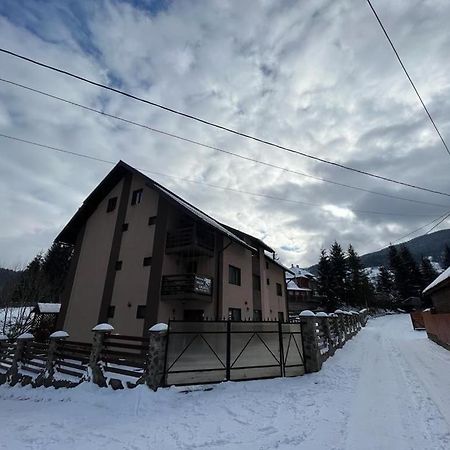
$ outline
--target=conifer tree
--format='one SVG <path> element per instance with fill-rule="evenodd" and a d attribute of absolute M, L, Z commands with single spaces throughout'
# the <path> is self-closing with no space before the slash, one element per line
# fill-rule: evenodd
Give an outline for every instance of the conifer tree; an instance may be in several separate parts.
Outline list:
<path fill-rule="evenodd" d="M 445 270 L 449 267 L 450 267 L 450 248 L 448 244 L 446 244 L 444 248 L 443 254 L 442 258 L 441 263 L 442 268 Z"/>
<path fill-rule="evenodd" d="M 330 260 L 326 250 L 322 249 L 321 254 L 318 265 L 318 293 L 326 298 L 327 307 L 330 311 L 334 311 L 336 303 L 335 295 L 333 291 L 333 281 L 332 277 Z"/>
<path fill-rule="evenodd" d="M 348 257 L 347 256 L 348 278 L 347 282 L 348 286 L 348 293 L 349 303 L 354 306 L 359 305 L 364 305 L 365 301 L 363 298 L 369 282 L 368 276 L 364 270 L 359 256 L 350 243 L 347 251 Z"/>
<path fill-rule="evenodd" d="M 439 275 L 433 267 L 430 260 L 427 258 L 422 258 L 420 268 L 422 285 L 421 286 L 422 291 L 423 290 Z"/>
<path fill-rule="evenodd" d="M 332 246 L 330 250 L 330 261 L 332 280 L 333 291 L 334 291 L 336 302 L 343 304 L 348 304 L 349 299 L 347 289 L 348 280 L 347 263 L 344 252 L 339 244 L 335 241 Z"/>

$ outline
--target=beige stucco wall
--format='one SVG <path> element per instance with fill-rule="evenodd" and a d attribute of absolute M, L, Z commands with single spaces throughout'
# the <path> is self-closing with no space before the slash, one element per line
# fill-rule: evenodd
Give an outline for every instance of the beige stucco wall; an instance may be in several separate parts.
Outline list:
<path fill-rule="evenodd" d="M 90 342 L 92 338 L 91 330 L 97 323 L 111 248 L 117 215 L 120 196 L 124 181 L 120 181 L 100 204 L 87 221 L 76 270 L 64 325 L 64 330 L 68 332 L 71 340 Z M 106 212 L 108 199 L 115 196 L 119 198 L 115 210 L 109 213 Z"/>
<path fill-rule="evenodd" d="M 283 312 L 285 321 L 287 318 L 286 304 L 285 279 L 284 270 L 280 267 L 272 262 L 266 256 L 265 260 L 269 265 L 268 269 L 265 269 L 266 273 L 266 278 L 269 278 L 271 284 L 267 285 L 266 279 L 264 279 L 265 288 L 267 295 L 269 309 L 263 317 L 267 317 L 272 320 L 278 320 L 278 312 Z M 278 296 L 276 285 L 277 283 L 281 284 L 282 292 L 282 296 Z"/>
<path fill-rule="evenodd" d="M 242 320 L 251 320 L 253 317 L 253 302 L 252 279 L 252 255 L 251 251 L 236 243 L 233 243 L 223 251 L 223 274 L 222 279 L 223 299 L 222 316 L 228 318 L 228 308 L 240 308 Z M 234 285 L 229 283 L 229 264 L 241 269 L 241 286 Z"/>
<path fill-rule="evenodd" d="M 143 257 L 152 257 L 153 251 L 155 225 L 148 225 L 149 217 L 157 215 L 159 195 L 156 191 L 145 185 L 145 178 L 135 174 L 132 179 L 125 220 L 128 225 L 128 230 L 122 233 L 122 238 L 119 255 L 119 259 L 122 263 L 122 269 L 116 272 L 111 304 L 115 309 L 114 317 L 107 320 L 114 326 L 116 333 L 131 335 L 142 335 L 143 331 L 144 319 L 136 319 L 137 305 L 146 305 L 147 299 L 147 293 L 151 266 L 143 266 Z M 139 204 L 131 205 L 132 191 L 143 188 L 142 200 Z"/>

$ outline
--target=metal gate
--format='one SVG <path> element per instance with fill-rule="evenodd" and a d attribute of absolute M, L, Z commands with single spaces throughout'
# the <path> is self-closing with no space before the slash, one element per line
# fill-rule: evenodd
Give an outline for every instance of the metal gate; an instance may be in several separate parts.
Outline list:
<path fill-rule="evenodd" d="M 170 321 L 165 364 L 165 385 L 201 384 L 231 380 L 235 381 L 243 380 L 302 375 L 305 371 L 301 330 L 301 325 L 297 323 L 269 322 L 201 321 L 196 322 Z"/>

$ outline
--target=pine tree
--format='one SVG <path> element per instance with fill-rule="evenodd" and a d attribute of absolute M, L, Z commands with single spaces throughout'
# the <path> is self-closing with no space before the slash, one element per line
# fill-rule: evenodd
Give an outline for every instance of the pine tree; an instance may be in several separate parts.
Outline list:
<path fill-rule="evenodd" d="M 421 279 L 422 283 L 421 288 L 423 290 L 439 275 L 433 267 L 430 260 L 427 258 L 422 258 L 421 265 L 420 264 Z"/>
<path fill-rule="evenodd" d="M 377 292 L 381 300 L 385 305 L 390 307 L 394 306 L 398 299 L 398 293 L 395 286 L 394 277 L 393 273 L 384 266 L 380 266 L 376 286 Z"/>
<path fill-rule="evenodd" d="M 411 253 L 408 248 L 404 244 L 400 248 L 400 254 L 402 262 L 404 266 L 407 271 L 407 298 L 413 296 L 420 296 L 421 294 L 423 284 L 422 275 L 418 265 L 414 259 Z"/>
<path fill-rule="evenodd" d="M 365 291 L 367 291 L 367 283 L 370 283 L 368 276 L 364 270 L 359 256 L 350 243 L 347 253 L 348 255 L 347 259 L 348 275 L 347 285 L 348 283 L 348 297 L 350 305 L 356 306 L 365 305 L 366 302 L 364 298 Z"/>
<path fill-rule="evenodd" d="M 348 304 L 349 299 L 347 289 L 348 280 L 347 263 L 344 252 L 339 244 L 335 241 L 332 246 L 330 250 L 330 261 L 332 280 L 333 291 L 334 291 L 336 302 L 343 304 Z"/>
<path fill-rule="evenodd" d="M 450 267 L 450 248 L 448 244 L 446 244 L 444 248 L 442 259 L 441 261 L 441 265 L 444 270 Z"/>
<path fill-rule="evenodd" d="M 73 251 L 73 247 L 69 245 L 54 242 L 43 258 L 42 265 L 42 270 L 48 283 L 48 294 L 49 296 L 48 301 L 53 302 L 60 302 L 60 296 L 63 292 L 65 280 L 68 272 Z"/>
<path fill-rule="evenodd" d="M 318 293 L 326 298 L 325 302 L 329 311 L 334 311 L 336 306 L 336 300 L 333 288 L 332 281 L 333 283 L 332 277 L 330 260 L 326 250 L 322 249 L 321 254 L 318 265 Z"/>

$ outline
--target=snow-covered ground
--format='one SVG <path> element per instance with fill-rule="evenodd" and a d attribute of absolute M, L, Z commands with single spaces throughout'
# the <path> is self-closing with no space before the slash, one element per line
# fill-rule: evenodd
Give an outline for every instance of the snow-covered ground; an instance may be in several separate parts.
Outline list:
<path fill-rule="evenodd" d="M 143 387 L 133 390 L 115 392 L 86 384 L 74 389 L 37 389 L 0 386 L 0 426 L 3 431 L 0 441 L 0 448 L 9 450 L 24 449 L 131 449 L 277 449 L 420 450 L 450 449 L 450 353 L 428 340 L 424 332 L 413 331 L 407 314 L 374 319 L 355 337 L 325 363 L 321 372 L 296 378 L 222 384 L 210 386 L 212 390 L 183 393 L 183 388 L 164 389 L 154 393 Z"/>

